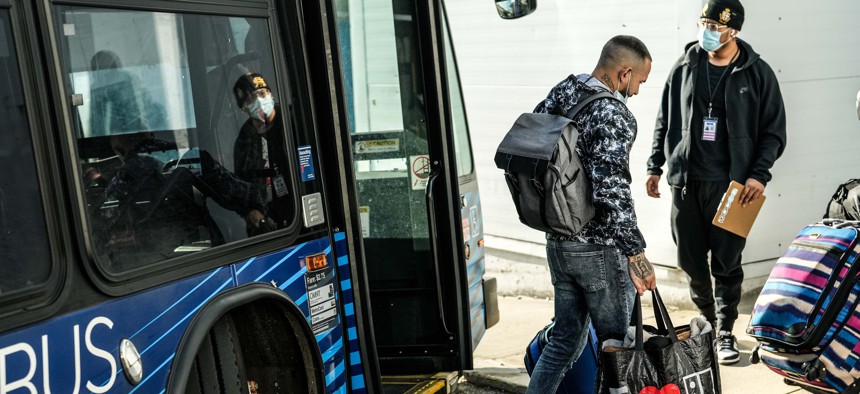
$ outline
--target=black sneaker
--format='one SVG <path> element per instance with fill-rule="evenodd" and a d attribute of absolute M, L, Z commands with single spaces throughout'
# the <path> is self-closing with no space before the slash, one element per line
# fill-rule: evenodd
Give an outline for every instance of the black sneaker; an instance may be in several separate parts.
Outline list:
<path fill-rule="evenodd" d="M 717 340 L 717 356 L 719 364 L 724 365 L 729 365 L 737 363 L 739 360 L 739 353 L 736 338 L 728 331 L 720 331 Z"/>

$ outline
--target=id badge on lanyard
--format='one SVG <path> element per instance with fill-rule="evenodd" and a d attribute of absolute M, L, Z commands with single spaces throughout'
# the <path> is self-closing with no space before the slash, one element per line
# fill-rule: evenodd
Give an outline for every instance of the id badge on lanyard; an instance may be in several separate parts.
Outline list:
<path fill-rule="evenodd" d="M 714 117 L 706 116 L 704 118 L 702 138 L 703 141 L 716 141 L 716 136 L 717 130 L 718 118 Z"/>
<path fill-rule="evenodd" d="M 278 175 L 273 178 L 273 184 L 275 191 L 276 197 L 281 197 L 285 196 L 290 193 L 283 175 Z"/>

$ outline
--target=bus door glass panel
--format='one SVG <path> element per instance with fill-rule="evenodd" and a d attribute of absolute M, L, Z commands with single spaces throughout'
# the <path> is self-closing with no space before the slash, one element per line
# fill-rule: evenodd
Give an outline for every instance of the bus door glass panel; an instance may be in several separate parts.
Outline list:
<path fill-rule="evenodd" d="M 446 64 L 448 93 L 449 97 L 450 111 L 451 120 L 454 138 L 454 143 L 457 160 L 458 176 L 463 177 L 473 173 L 473 160 L 468 127 L 465 110 L 456 61 L 453 49 L 451 38 L 445 18 L 442 18 L 442 29 L 444 36 L 444 41 Z"/>
<path fill-rule="evenodd" d="M 474 174 L 474 167 L 468 125 L 453 45 L 446 18 L 442 18 L 442 29 L 444 37 L 447 82 L 452 130 L 453 132 L 461 200 L 461 221 L 463 234 L 468 292 L 468 304 L 472 345 L 473 350 L 478 344 L 486 329 L 483 281 L 485 266 L 483 242 L 483 227 L 480 197 L 477 178 Z"/>
<path fill-rule="evenodd" d="M 119 274 L 282 228 L 293 221 L 295 211 L 287 153 L 285 123 L 277 103 L 270 123 L 253 123 L 234 95 L 234 82 L 249 71 L 264 75 L 262 80 L 253 79 L 254 92 L 245 96 L 247 105 L 258 95 L 270 94 L 279 102 L 270 35 L 266 19 L 58 6 L 63 69 L 72 98 L 72 116 L 90 234 L 92 253 L 108 273 Z M 278 177 L 284 180 L 276 192 L 272 180 Z"/>
<path fill-rule="evenodd" d="M 0 9 L 0 118 L 3 124 L 0 134 L 0 168 L 5 169 L 0 177 L 0 298 L 46 283 L 51 273 L 51 259 L 47 236 L 46 221 L 42 203 L 29 124 L 26 113 L 23 86 L 12 34 L 10 13 L 8 9 Z"/>
<path fill-rule="evenodd" d="M 375 333 L 382 357 L 386 355 L 384 347 L 444 343 L 438 318 L 434 269 L 429 242 L 425 190 L 430 171 L 424 101 L 423 71 L 421 65 L 414 3 L 388 0 L 337 0 L 338 30 L 344 68 L 349 121 L 362 231 L 369 274 Z"/>

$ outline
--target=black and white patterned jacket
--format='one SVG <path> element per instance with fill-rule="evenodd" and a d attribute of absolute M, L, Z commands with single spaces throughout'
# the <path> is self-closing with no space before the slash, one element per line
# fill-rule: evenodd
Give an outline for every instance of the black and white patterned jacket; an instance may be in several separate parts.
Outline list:
<path fill-rule="evenodd" d="M 630 188 L 631 178 L 629 167 L 629 156 L 637 131 L 637 124 L 633 115 L 623 103 L 612 99 L 598 99 L 579 113 L 573 120 L 580 133 L 576 150 L 592 182 L 595 217 L 571 240 L 585 243 L 614 246 L 625 256 L 632 256 L 644 252 L 645 241 L 638 227 Z M 550 113 L 559 105 L 565 114 L 581 100 L 600 91 L 608 91 L 607 87 L 591 75 L 583 74 L 577 76 L 571 75 L 553 88 L 543 102 L 538 105 L 534 113 Z"/>

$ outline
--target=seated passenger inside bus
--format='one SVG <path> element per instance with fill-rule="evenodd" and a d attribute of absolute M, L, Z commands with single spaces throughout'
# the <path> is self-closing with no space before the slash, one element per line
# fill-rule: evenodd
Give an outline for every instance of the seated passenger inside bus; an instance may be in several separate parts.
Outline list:
<path fill-rule="evenodd" d="M 87 191 L 91 219 L 94 223 L 94 239 L 99 254 L 120 269 L 128 269 L 130 264 L 143 264 L 160 261 L 183 254 L 223 244 L 224 239 L 208 212 L 204 199 L 211 199 L 221 206 L 249 219 L 260 217 L 264 208 L 261 197 L 252 186 L 224 168 L 207 152 L 195 148 L 186 150 L 178 157 L 170 158 L 180 152 L 174 142 L 155 138 L 157 133 L 143 132 L 110 136 L 110 145 L 118 160 L 106 160 L 100 165 L 89 164 L 85 173 L 89 184 Z M 104 176 L 100 167 L 112 176 Z"/>
<path fill-rule="evenodd" d="M 293 201 L 287 185 L 288 174 L 286 172 L 289 167 L 285 144 L 285 130 L 280 108 L 263 76 L 253 72 L 248 72 L 238 78 L 234 85 L 233 90 L 237 105 L 247 114 L 248 118 L 241 128 L 234 147 L 235 172 L 242 179 L 253 184 L 266 203 L 266 213 L 277 230 L 286 227 L 293 214 Z M 259 230 L 252 226 L 248 228 L 250 236 Z M 268 220 L 261 225 L 261 229 L 267 226 Z"/>

